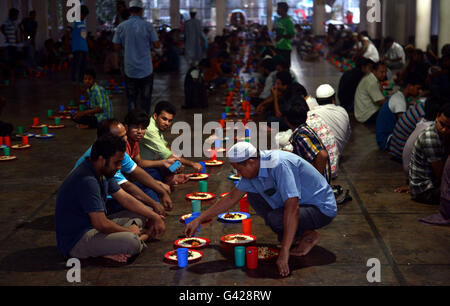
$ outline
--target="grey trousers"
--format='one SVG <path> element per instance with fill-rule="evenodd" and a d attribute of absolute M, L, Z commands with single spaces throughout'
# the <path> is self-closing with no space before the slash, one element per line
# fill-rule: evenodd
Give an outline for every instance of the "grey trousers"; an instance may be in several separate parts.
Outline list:
<path fill-rule="evenodd" d="M 273 209 L 266 201 L 263 197 L 255 193 L 247 193 L 249 203 L 260 217 L 261 216 L 265 221 L 266 225 L 270 227 L 278 236 L 278 239 L 281 243 L 283 236 L 283 223 L 284 207 Z M 299 222 L 295 237 L 296 238 L 300 237 L 305 231 L 319 229 L 329 224 L 334 219 L 323 214 L 316 206 L 310 205 L 303 205 L 300 207 Z"/>
<path fill-rule="evenodd" d="M 81 259 L 85 259 L 91 257 L 99 257 L 107 255 L 116 255 L 118 254 L 133 255 L 139 254 L 146 246 L 144 242 L 139 239 L 138 235 L 128 232 L 120 232 L 109 234 L 105 234 L 101 233 L 95 229 L 92 229 L 85 234 L 77 243 L 70 252 L 70 256 Z M 108 216 L 111 221 L 123 227 L 128 227 L 132 225 L 134 221 L 138 227 L 142 229 L 145 224 L 145 217 L 136 214 L 128 211 L 122 211 L 118 213 Z"/>

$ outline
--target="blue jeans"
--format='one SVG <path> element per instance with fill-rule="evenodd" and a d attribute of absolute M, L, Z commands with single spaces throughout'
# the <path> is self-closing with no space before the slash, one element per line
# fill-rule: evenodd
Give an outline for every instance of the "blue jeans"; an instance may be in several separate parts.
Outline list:
<path fill-rule="evenodd" d="M 159 203 L 160 203 L 159 195 L 153 190 L 142 184 L 138 182 L 134 183 L 148 196 L 155 201 Z M 156 180 L 161 181 L 162 181 L 162 176 L 160 170 L 156 168 L 144 168 L 145 171 Z"/>
<path fill-rule="evenodd" d="M 260 217 L 261 216 L 265 221 L 266 225 L 270 227 L 278 236 L 278 239 L 281 243 L 283 236 L 283 229 L 284 225 L 283 223 L 284 207 L 273 209 L 266 201 L 263 197 L 256 193 L 247 193 L 249 203 Z M 314 205 L 301 205 L 299 212 L 299 222 L 295 237 L 296 238 L 300 237 L 305 231 L 321 228 L 329 224 L 334 219 L 325 215 Z"/>
<path fill-rule="evenodd" d="M 153 85 L 153 73 L 147 77 L 141 79 L 131 78 L 125 76 L 126 88 L 126 93 L 128 104 L 129 112 L 137 107 L 137 102 L 139 93 L 141 97 L 141 104 L 140 108 L 148 114 L 150 115 L 150 111 L 152 95 Z"/>
<path fill-rule="evenodd" d="M 72 82 L 77 83 L 77 84 L 82 83 L 84 76 L 85 71 L 88 63 L 88 52 L 80 51 L 75 51 L 73 55 L 74 55 L 72 65 L 72 70 L 71 74 Z"/>

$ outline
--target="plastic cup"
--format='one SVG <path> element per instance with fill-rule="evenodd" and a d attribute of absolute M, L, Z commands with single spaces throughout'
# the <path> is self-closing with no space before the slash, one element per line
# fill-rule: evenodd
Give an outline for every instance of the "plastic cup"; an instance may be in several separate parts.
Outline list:
<path fill-rule="evenodd" d="M 23 135 L 23 127 L 22 126 L 18 126 L 17 129 L 19 135 Z"/>
<path fill-rule="evenodd" d="M 217 160 L 217 151 L 213 149 L 211 149 L 210 152 L 210 159 L 213 160 Z"/>
<path fill-rule="evenodd" d="M 227 118 L 227 114 L 226 113 L 222 113 L 221 115 L 221 119 L 226 119 Z"/>
<path fill-rule="evenodd" d="M 4 136 L 4 144 L 9 147 L 10 147 L 10 136 Z"/>
<path fill-rule="evenodd" d="M 0 145 L 3 145 L 4 141 L 4 140 L 3 136 L 0 136 Z"/>
<path fill-rule="evenodd" d="M 74 100 L 70 100 L 69 105 L 70 106 L 74 106 L 75 104 Z"/>
<path fill-rule="evenodd" d="M 249 212 L 249 203 L 247 199 L 248 198 L 242 197 L 244 198 L 241 198 L 239 202 L 240 206 L 240 212 L 250 213 Z"/>
<path fill-rule="evenodd" d="M 235 256 L 235 265 L 238 267 L 244 267 L 245 265 L 245 247 L 243 246 L 236 246 L 234 250 Z"/>
<path fill-rule="evenodd" d="M 54 116 L 53 115 L 53 110 L 49 110 L 47 111 L 48 117 Z"/>
<path fill-rule="evenodd" d="M 9 147 L 5 147 L 3 148 L 4 156 L 9 156 L 10 154 L 10 148 Z"/>
<path fill-rule="evenodd" d="M 195 213 L 200 213 L 201 211 L 201 200 L 193 200 L 191 201 L 192 203 L 192 212 Z"/>
<path fill-rule="evenodd" d="M 59 117 L 55 117 L 54 119 L 55 125 L 60 125 L 61 123 L 61 118 Z"/>
<path fill-rule="evenodd" d="M 222 128 L 226 127 L 225 126 L 225 120 L 224 119 L 220 119 L 219 122 Z"/>
<path fill-rule="evenodd" d="M 10 82 L 9 80 L 5 80 L 5 85 L 8 86 L 9 86 Z"/>
<path fill-rule="evenodd" d="M 246 258 L 247 268 L 250 269 L 256 269 L 258 266 L 258 247 L 252 246 L 250 246 L 246 248 Z"/>
<path fill-rule="evenodd" d="M 60 105 L 59 108 L 60 111 L 64 111 L 65 110 L 65 106 L 64 105 Z"/>
<path fill-rule="evenodd" d="M 84 105 L 80 104 L 79 106 L 79 110 L 82 111 L 84 111 L 85 107 L 84 109 Z"/>
<path fill-rule="evenodd" d="M 222 146 L 222 140 L 221 139 L 217 139 L 216 141 L 215 139 L 215 148 L 221 148 Z"/>
<path fill-rule="evenodd" d="M 22 144 L 25 145 L 29 144 L 28 137 L 29 136 L 22 136 Z"/>
<path fill-rule="evenodd" d="M 199 182 L 200 192 L 207 192 L 207 181 L 201 181 Z"/>
<path fill-rule="evenodd" d="M 201 173 L 206 173 L 206 167 L 205 162 L 199 162 L 199 163 L 202 167 Z"/>
<path fill-rule="evenodd" d="M 245 129 L 245 137 L 250 137 L 251 133 L 252 132 L 248 129 Z"/>
<path fill-rule="evenodd" d="M 199 212 L 193 212 L 191 216 L 191 217 L 185 219 L 185 223 L 186 225 L 193 221 L 201 215 L 201 213 Z M 197 233 L 200 230 L 201 226 L 200 224 L 197 229 Z"/>
<path fill-rule="evenodd" d="M 33 124 L 34 126 L 38 126 L 39 124 L 39 118 L 35 117 L 34 119 L 33 117 Z"/>
<path fill-rule="evenodd" d="M 47 135 L 48 133 L 48 127 L 46 126 L 45 125 L 42 129 L 42 135 Z"/>
<path fill-rule="evenodd" d="M 246 219 L 243 219 L 242 222 L 243 234 L 247 235 L 251 235 L 252 233 L 252 219 L 250 218 Z"/>
<path fill-rule="evenodd" d="M 230 109 L 227 105 L 227 107 L 225 107 L 225 113 L 230 113 Z"/>
<path fill-rule="evenodd" d="M 187 267 L 188 265 L 188 249 L 186 248 L 179 248 L 176 250 L 177 256 L 178 267 L 183 268 Z"/>

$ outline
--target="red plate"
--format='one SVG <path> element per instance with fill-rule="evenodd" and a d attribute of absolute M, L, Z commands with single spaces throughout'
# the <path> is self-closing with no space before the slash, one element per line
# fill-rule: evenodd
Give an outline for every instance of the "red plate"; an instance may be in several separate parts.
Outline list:
<path fill-rule="evenodd" d="M 12 145 L 11 148 L 14 149 L 27 149 L 31 147 L 31 145 L 29 144 L 25 145 L 21 144 L 14 144 L 16 145 Z"/>
<path fill-rule="evenodd" d="M 193 250 L 189 249 L 189 252 L 194 252 L 192 253 L 196 254 L 196 257 L 193 257 L 189 258 L 188 256 L 188 262 L 198 260 L 202 258 L 203 257 L 203 253 L 202 252 L 197 250 Z M 176 256 L 176 250 L 172 250 L 172 251 L 167 252 L 164 256 L 167 260 L 177 262 L 177 259 L 171 256 L 175 255 Z"/>
<path fill-rule="evenodd" d="M 208 179 L 209 175 L 210 174 L 202 173 L 189 173 L 191 174 L 186 174 L 188 175 L 190 180 L 201 180 Z M 197 178 L 193 178 L 189 176 L 193 175 L 200 175 L 200 174 L 204 176 L 205 177 Z"/>
<path fill-rule="evenodd" d="M 226 193 L 222 193 L 220 196 L 220 197 L 224 197 L 228 195 L 230 193 L 228 192 L 224 192 Z M 247 194 L 246 194 L 242 197 L 245 198 L 247 197 Z"/>
<path fill-rule="evenodd" d="M 217 160 L 217 163 L 211 164 L 209 163 L 212 161 L 208 160 L 210 161 L 205 161 L 205 165 L 208 166 L 219 166 L 224 164 L 224 161 Z"/>
<path fill-rule="evenodd" d="M 191 237 L 189 238 L 182 238 L 175 241 L 174 244 L 179 247 L 185 248 L 189 248 L 189 249 L 193 248 L 195 249 L 204 247 L 210 244 L 210 240 L 206 238 L 198 237 Z M 201 241 L 201 245 L 197 246 L 195 246 L 188 244 L 183 244 L 183 241 L 189 239 L 196 239 L 200 241 Z"/>
<path fill-rule="evenodd" d="M 270 247 L 258 247 L 258 260 L 267 260 L 278 257 L 278 256 L 280 252 L 278 249 Z M 261 258 L 259 255 L 259 249 L 262 248 L 266 248 L 271 251 L 275 253 L 277 253 L 273 255 L 265 258 Z"/>
<path fill-rule="evenodd" d="M 243 245 L 251 243 L 255 241 L 256 241 L 256 237 L 252 235 L 238 234 L 228 234 L 230 235 L 225 235 L 221 237 L 221 241 L 228 244 L 235 245 Z M 226 242 L 225 237 L 232 237 L 234 236 L 244 236 L 250 238 L 251 238 L 251 240 L 247 240 L 238 242 L 233 242 L 227 241 Z"/>
<path fill-rule="evenodd" d="M 208 193 L 206 192 L 202 194 L 207 194 L 211 196 L 212 197 L 206 198 L 194 199 L 190 197 L 194 196 L 194 193 L 188 194 L 186 196 L 187 199 L 190 200 L 210 200 L 214 198 L 215 196 L 216 195 L 212 193 Z"/>

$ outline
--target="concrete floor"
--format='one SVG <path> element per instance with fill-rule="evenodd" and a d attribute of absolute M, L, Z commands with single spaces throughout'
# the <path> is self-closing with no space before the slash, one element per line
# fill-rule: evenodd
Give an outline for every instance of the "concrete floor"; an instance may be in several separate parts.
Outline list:
<path fill-rule="evenodd" d="M 408 195 L 393 193 L 394 187 L 404 185 L 405 179 L 401 165 L 391 160 L 387 154 L 378 150 L 375 139 L 374 127 L 362 125 L 352 120 L 352 138 L 343 155 L 339 176 L 333 183 L 350 190 L 354 200 L 339 207 L 339 214 L 330 225 L 320 231 L 322 242 L 305 257 L 292 257 L 290 262 L 292 273 L 288 278 L 279 278 L 274 262 L 261 263 L 257 271 L 235 268 L 232 254 L 220 246 L 220 238 L 223 234 L 240 232 L 241 224 L 226 224 L 215 221 L 202 227 L 200 235 L 211 239 L 211 245 L 203 250 L 205 258 L 185 269 L 180 269 L 163 261 L 163 255 L 173 248 L 173 243 L 183 232 L 183 226 L 179 221 L 180 216 L 190 211 L 190 206 L 184 198 L 186 194 L 197 190 L 198 183 L 193 182 L 177 187 L 172 196 L 175 207 L 166 219 L 167 231 L 161 240 L 148 243 L 148 248 L 131 264 L 125 267 L 112 268 L 89 264 L 82 266 L 80 285 L 259 285 L 371 285 L 365 277 L 369 269 L 366 262 L 371 258 L 377 258 L 381 263 L 381 285 L 450 285 L 450 228 L 421 225 L 417 219 L 437 212 L 438 207 L 412 202 Z M 95 130 L 77 130 L 72 122 L 65 121 L 67 128 L 55 131 L 56 137 L 50 140 L 30 139 L 31 150 L 16 152 L 19 160 L 0 164 L 0 285 L 67 285 L 65 260 L 57 252 L 53 218 L 56 194 L 60 185 L 76 161 L 95 139 Z M 60 104 L 68 104 L 71 91 L 67 73 L 60 72 L 37 80 L 19 80 L 15 88 L 1 88 L 1 94 L 9 99 L 2 118 L 16 125 L 26 126 L 32 123 L 32 118 L 38 116 L 44 123 L 48 109 L 57 110 Z M 164 99 L 173 102 L 179 111 L 176 120 L 193 123 L 194 110 L 180 111 L 183 100 L 183 74 L 157 74 L 155 79 L 153 103 Z M 336 88 L 341 74 L 335 68 L 323 61 L 312 63 L 294 61 L 294 68 L 304 86 L 313 94 L 318 85 L 327 82 Z M 208 191 L 218 195 L 231 189 L 234 184 L 226 178 L 232 167 L 227 163 L 223 167 L 209 169 Z M 276 245 L 276 236 L 263 223 L 262 218 L 253 215 L 253 231 L 258 239 L 258 244 Z M 209 109 L 203 109 L 204 122 L 219 119 L 223 108 L 220 97 L 211 97 Z M 119 95 L 113 98 L 114 114 L 122 120 L 127 110 L 124 97 Z M 168 135 L 169 140 L 177 135 Z"/>

